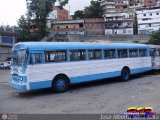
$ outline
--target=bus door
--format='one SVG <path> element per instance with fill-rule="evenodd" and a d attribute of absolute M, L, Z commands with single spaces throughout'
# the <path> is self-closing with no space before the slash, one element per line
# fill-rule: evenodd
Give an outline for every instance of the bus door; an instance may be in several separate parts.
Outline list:
<path fill-rule="evenodd" d="M 150 51 L 151 57 L 151 62 L 152 68 L 155 68 L 156 66 L 156 49 L 155 48 L 151 48 L 151 53 Z"/>
<path fill-rule="evenodd" d="M 27 76 L 28 82 L 26 83 L 28 83 L 27 87 L 29 88 L 27 89 L 31 89 L 30 83 L 32 82 L 36 82 L 36 81 L 40 80 L 40 72 L 39 72 L 41 68 L 42 67 L 40 67 L 43 62 L 42 55 L 43 57 L 43 53 L 39 51 L 33 51 L 35 52 L 30 52 L 29 58 L 28 73 L 28 78 Z"/>

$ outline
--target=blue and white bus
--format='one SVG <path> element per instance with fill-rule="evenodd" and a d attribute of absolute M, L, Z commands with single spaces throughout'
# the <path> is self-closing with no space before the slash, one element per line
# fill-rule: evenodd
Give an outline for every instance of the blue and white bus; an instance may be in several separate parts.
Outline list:
<path fill-rule="evenodd" d="M 124 43 L 91 43 L 69 42 L 23 42 L 15 44 L 12 50 L 12 64 L 10 85 L 11 87 L 25 91 L 28 90 L 32 90 L 44 88 L 51 88 L 57 92 L 62 92 L 66 91 L 69 85 L 74 84 L 102 79 L 107 78 L 120 76 L 121 80 L 126 81 L 128 80 L 130 75 L 144 72 L 152 69 L 150 53 L 150 47 L 146 45 L 142 44 Z"/>
<path fill-rule="evenodd" d="M 149 45 L 149 46 L 151 50 L 150 49 L 151 53 L 150 52 L 151 55 L 151 61 L 153 70 L 156 70 L 160 69 L 160 45 Z"/>

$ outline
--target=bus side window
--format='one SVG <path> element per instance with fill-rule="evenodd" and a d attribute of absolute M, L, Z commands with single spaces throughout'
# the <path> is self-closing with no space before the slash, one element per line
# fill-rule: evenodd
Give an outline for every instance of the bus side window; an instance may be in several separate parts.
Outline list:
<path fill-rule="evenodd" d="M 160 56 L 160 49 L 157 49 L 156 54 L 156 56 Z"/>
<path fill-rule="evenodd" d="M 86 55 L 85 50 L 71 50 L 70 53 L 70 61 L 74 61 L 85 60 L 86 59 Z"/>
<path fill-rule="evenodd" d="M 30 64 L 36 64 L 41 63 L 42 59 L 41 61 L 41 54 L 37 53 L 35 54 L 31 54 L 30 59 Z"/>
<path fill-rule="evenodd" d="M 147 50 L 145 49 L 139 49 L 139 57 L 146 57 L 147 55 Z"/>
<path fill-rule="evenodd" d="M 111 59 L 116 58 L 116 54 L 115 49 L 112 49 L 108 50 L 104 50 L 104 58 L 109 59 Z"/>
<path fill-rule="evenodd" d="M 158 56 L 160 56 L 160 49 L 158 49 Z"/>
<path fill-rule="evenodd" d="M 138 57 L 138 49 L 129 49 L 129 57 Z"/>
<path fill-rule="evenodd" d="M 127 53 L 127 49 L 121 49 L 117 50 L 118 52 L 118 58 L 127 58 L 128 57 Z"/>
<path fill-rule="evenodd" d="M 65 50 L 61 50 L 63 51 L 46 51 L 44 52 L 45 56 L 45 62 L 62 62 L 67 61 L 67 55 L 66 57 L 67 54 Z"/>
<path fill-rule="evenodd" d="M 90 60 L 95 59 L 102 59 L 102 50 L 98 49 L 96 50 L 90 50 L 88 51 L 89 55 L 89 58 Z"/>

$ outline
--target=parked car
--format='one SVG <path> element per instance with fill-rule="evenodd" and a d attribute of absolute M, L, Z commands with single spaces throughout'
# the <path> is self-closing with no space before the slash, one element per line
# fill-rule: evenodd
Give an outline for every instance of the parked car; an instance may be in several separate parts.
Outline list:
<path fill-rule="evenodd" d="M 6 62 L 1 62 L 0 65 L 0 69 L 3 69 L 10 68 L 11 64 L 11 61 L 4 61 Z"/>

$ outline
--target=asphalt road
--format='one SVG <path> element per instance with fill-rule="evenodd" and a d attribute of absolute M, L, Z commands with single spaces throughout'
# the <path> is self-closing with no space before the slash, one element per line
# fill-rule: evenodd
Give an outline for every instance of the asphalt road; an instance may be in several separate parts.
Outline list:
<path fill-rule="evenodd" d="M 76 113 L 80 114 L 86 113 L 84 114 L 91 113 L 124 113 L 128 107 L 134 106 L 137 107 L 142 107 L 149 106 L 153 107 L 156 113 L 160 113 L 160 72 L 155 74 L 156 73 L 149 73 L 133 76 L 130 81 L 126 82 L 117 82 L 118 78 L 110 79 L 106 79 L 102 81 L 82 84 L 73 86 L 70 87 L 69 91 L 61 94 L 52 93 L 49 89 L 37 90 L 36 91 L 22 92 L 9 87 L 8 83 L 9 79 L 9 70 L 0 70 L 0 113 L 24 114 L 42 114 L 42 113 L 46 114 L 67 113 L 67 114 Z"/>

